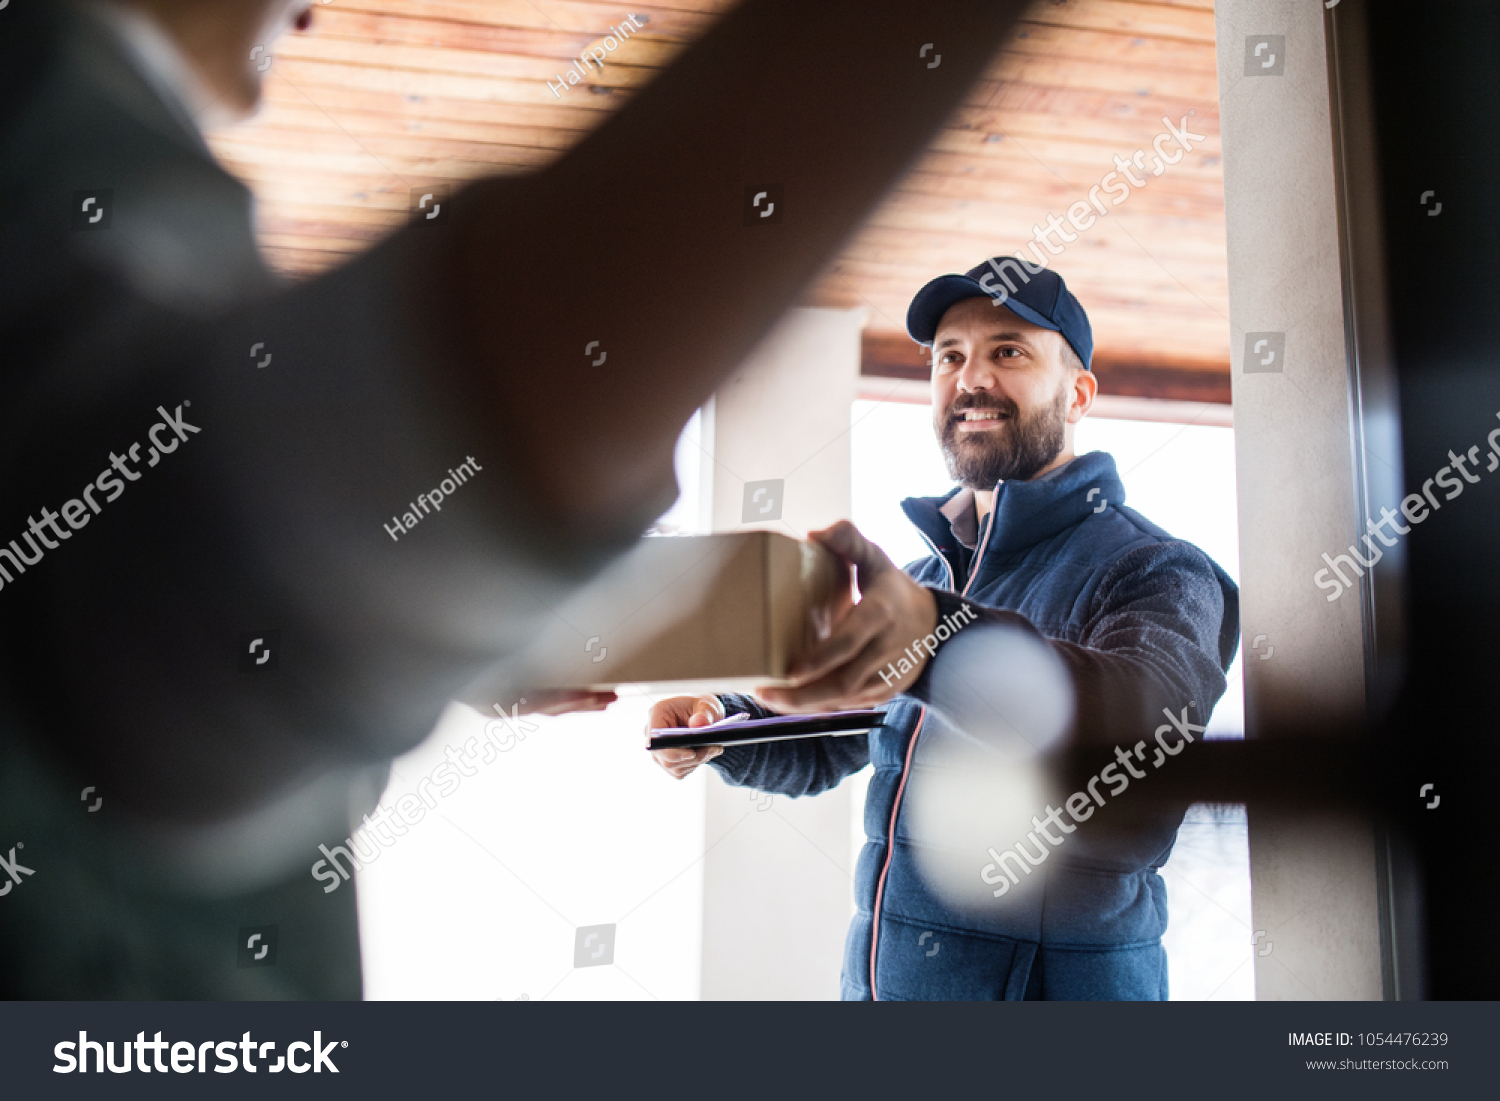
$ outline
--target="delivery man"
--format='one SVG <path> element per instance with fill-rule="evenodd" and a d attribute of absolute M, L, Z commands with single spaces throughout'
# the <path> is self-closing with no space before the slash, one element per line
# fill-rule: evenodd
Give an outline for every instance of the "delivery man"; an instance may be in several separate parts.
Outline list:
<path fill-rule="evenodd" d="M 848 522 L 812 535 L 855 568 L 863 599 L 835 632 L 793 669 L 793 684 L 746 696 L 675 697 L 653 707 L 650 727 L 702 726 L 742 711 L 753 716 L 886 705 L 884 724 L 865 735 L 655 752 L 660 765 L 679 778 L 708 761 L 728 783 L 799 797 L 826 790 L 869 763 L 868 836 L 856 872 L 857 912 L 848 933 L 841 988 L 849 1000 L 1166 999 L 1165 888 L 1157 870 L 1169 856 L 1182 811 L 1122 815 L 1122 808 L 1079 805 L 1077 820 L 1058 814 L 1038 823 L 1048 842 L 1024 837 L 1027 890 L 1011 890 L 1023 878 L 982 848 L 974 852 L 972 877 L 999 896 L 982 908 L 958 906 L 923 874 L 921 849 L 946 846 L 950 839 L 924 834 L 905 804 L 914 772 L 953 769 L 952 741 L 985 733 L 954 722 L 957 698 L 934 698 L 935 675 L 961 646 L 988 629 L 1042 638 L 1067 671 L 1076 703 L 1073 737 L 1131 747 L 1150 741 L 1166 710 L 1201 730 L 1222 692 L 1238 642 L 1237 589 L 1222 569 L 1195 547 L 1169 535 L 1129 508 L 1113 459 L 1106 453 L 1074 454 L 1074 435 L 1097 393 L 1089 318 L 1058 274 L 1010 257 L 996 257 L 965 273 L 939 276 L 916 293 L 906 319 L 910 336 L 931 348 L 933 429 L 957 486 L 939 497 L 908 499 L 902 507 L 934 553 L 900 570 Z M 1007 669 L 975 662 L 972 646 L 961 679 L 1002 678 Z M 942 955 L 932 956 L 920 933 L 942 929 Z"/>

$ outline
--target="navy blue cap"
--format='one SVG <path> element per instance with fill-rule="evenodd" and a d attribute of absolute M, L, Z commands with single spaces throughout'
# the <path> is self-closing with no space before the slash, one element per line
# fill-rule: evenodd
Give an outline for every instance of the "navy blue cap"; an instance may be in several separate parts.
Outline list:
<path fill-rule="evenodd" d="M 1085 367 L 1090 369 L 1094 342 L 1087 314 L 1059 275 L 1032 262 L 1012 257 L 995 257 L 961 275 L 945 274 L 927 283 L 913 298 L 907 314 L 907 330 L 912 339 L 927 347 L 933 343 L 940 320 L 955 303 L 973 297 L 991 298 L 1031 324 L 1060 333 L 1078 355 Z"/>

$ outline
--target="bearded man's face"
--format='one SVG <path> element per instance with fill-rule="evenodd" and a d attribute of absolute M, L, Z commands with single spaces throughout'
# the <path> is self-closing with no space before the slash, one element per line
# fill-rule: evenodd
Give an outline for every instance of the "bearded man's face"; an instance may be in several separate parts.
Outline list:
<path fill-rule="evenodd" d="M 952 478 L 974 490 L 992 490 L 1000 481 L 1030 480 L 1051 466 L 1068 446 L 1067 425 L 1074 406 L 1080 364 L 1059 333 L 1033 325 L 987 297 L 960 300 L 946 312 L 938 325 L 933 347 L 932 399 L 934 430 Z"/>
<path fill-rule="evenodd" d="M 960 392 L 949 406 L 936 414 L 934 426 L 950 477 L 969 489 L 990 490 L 1002 481 L 1015 480 L 1026 481 L 1036 476 L 1061 453 L 1066 443 L 1065 431 L 1073 387 L 1065 380 L 1051 401 L 1025 411 L 1003 393 L 986 391 Z"/>

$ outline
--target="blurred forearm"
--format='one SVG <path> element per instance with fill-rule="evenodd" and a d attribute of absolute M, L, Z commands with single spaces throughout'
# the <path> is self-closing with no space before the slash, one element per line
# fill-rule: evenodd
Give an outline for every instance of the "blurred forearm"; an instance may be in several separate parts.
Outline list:
<path fill-rule="evenodd" d="M 460 390 L 474 398 L 474 410 L 498 423 L 526 490 L 566 526 L 607 522 L 643 499 L 661 500 L 671 489 L 671 448 L 684 422 L 747 353 L 873 209 L 982 71 L 1023 5 L 1016 0 L 915 5 L 906 0 L 751 0 L 733 11 L 627 106 L 553 168 L 528 178 L 480 183 L 461 196 L 443 296 L 433 304 L 450 320 Z M 780 187 L 778 222 L 746 225 L 747 191 Z M 932 69 L 918 55 L 926 42 L 938 42 L 942 65 Z M 583 349 L 595 340 L 608 361 L 595 368 Z"/>

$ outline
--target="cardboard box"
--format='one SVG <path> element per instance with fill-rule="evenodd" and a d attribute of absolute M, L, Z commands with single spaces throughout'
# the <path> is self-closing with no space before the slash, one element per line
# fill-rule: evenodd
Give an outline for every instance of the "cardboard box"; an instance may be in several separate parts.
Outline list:
<path fill-rule="evenodd" d="M 611 688 L 632 683 L 654 692 L 732 690 L 782 682 L 792 661 L 824 633 L 842 594 L 846 601 L 850 583 L 835 557 L 821 547 L 767 530 L 704 536 L 648 538 L 601 577 L 563 605 L 526 654 L 522 684 L 541 688 Z"/>

